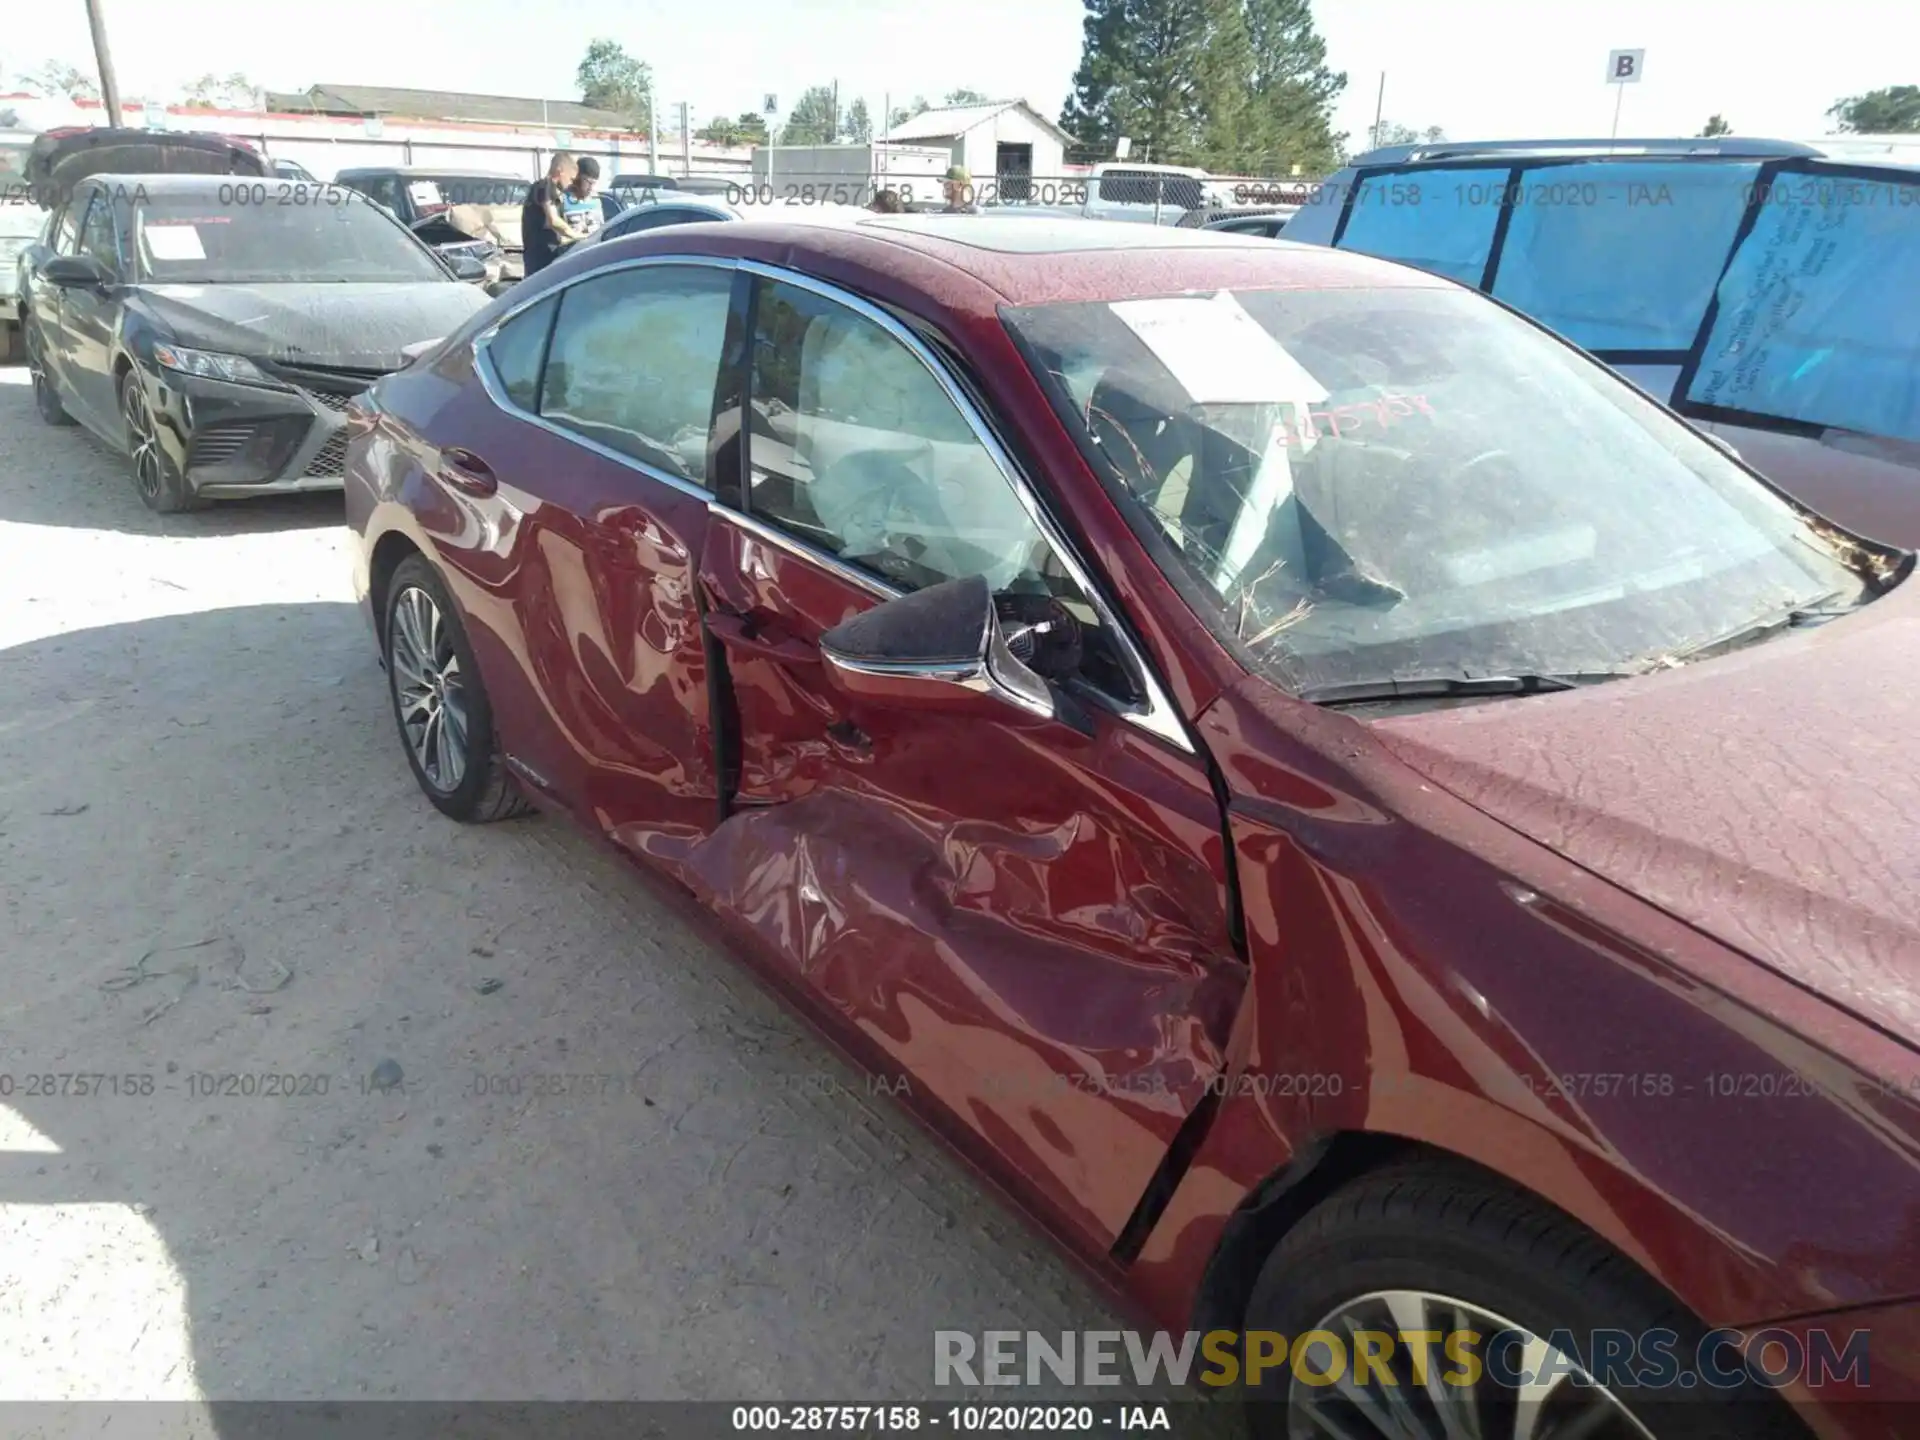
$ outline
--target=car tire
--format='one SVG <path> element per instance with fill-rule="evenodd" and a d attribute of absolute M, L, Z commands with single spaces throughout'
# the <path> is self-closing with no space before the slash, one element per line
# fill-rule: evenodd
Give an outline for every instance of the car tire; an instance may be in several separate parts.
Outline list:
<path fill-rule="evenodd" d="M 206 502 L 200 499 L 160 442 L 157 423 L 154 418 L 144 382 L 137 368 L 129 367 L 122 375 L 119 386 L 121 417 L 126 428 L 128 452 L 134 486 L 144 504 L 156 513 L 171 514 L 202 508 Z"/>
<path fill-rule="evenodd" d="M 1600 1440 L 1806 1440 L 1807 1433 L 1786 1405 L 1750 1381 L 1735 1389 L 1715 1389 L 1692 1363 L 1707 1328 L 1615 1249 L 1561 1213 L 1469 1167 L 1420 1163 L 1365 1175 L 1324 1200 L 1291 1228 L 1263 1265 L 1249 1300 L 1244 1330 L 1276 1332 L 1292 1341 L 1315 1330 L 1434 1331 L 1477 1330 L 1486 1342 L 1508 1325 L 1541 1338 L 1567 1331 L 1583 1349 L 1596 1331 L 1671 1332 L 1672 1372 L 1659 1384 L 1585 1388 L 1561 1382 L 1548 1401 L 1575 1432 Z M 1398 1430 L 1370 1421 L 1337 1384 L 1307 1385 L 1294 1379 L 1291 1348 L 1286 1366 L 1265 1370 L 1246 1394 L 1249 1431 L 1258 1440 L 1339 1434 L 1357 1437 L 1442 1433 L 1435 1418 Z M 1396 1336 L 1391 1358 L 1401 1383 L 1391 1387 L 1372 1377 L 1376 1404 L 1391 1390 L 1410 1408 L 1425 1409 L 1408 1357 Z M 1486 1379 L 1486 1390 L 1442 1389 L 1460 1405 L 1478 1399 L 1484 1415 L 1512 1410 L 1513 1391 Z M 1466 1372 L 1435 1343 L 1430 1350 L 1429 1378 Z M 1306 1366 L 1316 1376 L 1330 1371 L 1331 1350 L 1320 1347 Z M 1575 1425 L 1577 1405 L 1600 1408 L 1591 1432 Z M 1323 1406 L 1323 1421 L 1289 1408 Z M 1538 1433 L 1561 1433 L 1549 1422 Z"/>
<path fill-rule="evenodd" d="M 25 338 L 30 379 L 37 413 L 45 423 L 56 426 L 72 426 L 75 422 L 62 403 L 56 386 L 30 335 Z"/>
<path fill-rule="evenodd" d="M 489 823 L 528 813 L 530 807 L 513 780 L 498 746 L 490 704 L 465 628 L 440 576 L 424 558 L 415 554 L 399 564 L 388 587 L 381 632 L 389 695 L 403 748 L 422 792 L 444 814 L 463 823 Z"/>

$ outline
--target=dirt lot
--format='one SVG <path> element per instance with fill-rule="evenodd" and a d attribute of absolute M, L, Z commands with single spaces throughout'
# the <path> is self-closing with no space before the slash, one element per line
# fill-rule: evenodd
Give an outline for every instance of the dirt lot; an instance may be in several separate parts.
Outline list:
<path fill-rule="evenodd" d="M 337 498 L 273 502 L 163 520 L 142 509 L 117 458 L 78 431 L 41 425 L 18 368 L 0 370 L 0 1355 L 0 1399 L 181 1398 L 290 1399 L 927 1398 L 936 1327 L 1058 1329 L 1115 1325 L 1087 1285 L 883 1098 L 873 1098 L 734 964 L 693 937 L 613 862 L 552 820 L 467 829 L 443 820 L 416 793 L 395 740 L 372 647 L 350 602 Z M 203 1093 L 224 1076 L 292 1076 L 296 1095 Z M 620 1077 L 555 1096 L 576 1075 Z M 521 1089 L 476 1096 L 476 1076 Z"/>

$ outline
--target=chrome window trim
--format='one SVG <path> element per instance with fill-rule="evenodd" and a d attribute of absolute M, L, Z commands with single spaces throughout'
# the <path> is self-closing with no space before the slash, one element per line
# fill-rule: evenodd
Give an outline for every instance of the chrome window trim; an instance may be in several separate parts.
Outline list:
<path fill-rule="evenodd" d="M 907 593 L 749 514 L 720 503 L 710 488 L 671 474 L 528 411 L 510 400 L 493 367 L 489 346 L 499 330 L 520 314 L 550 299 L 556 301 L 575 285 L 622 270 L 667 265 L 694 266 L 749 274 L 804 290 L 861 315 L 897 340 L 926 368 L 961 415 L 1064 568 L 1116 638 L 1126 663 L 1136 672 L 1146 696 L 1144 705 L 1129 705 L 1091 685 L 1083 687 L 1086 695 L 1127 723 L 1191 756 L 1199 750 L 1145 653 L 1118 612 L 1106 602 L 1070 544 L 1049 517 L 1035 490 L 962 388 L 920 338 L 888 311 L 830 282 L 759 261 L 720 256 L 666 254 L 637 257 L 598 267 L 509 306 L 471 341 L 475 369 L 489 398 L 503 411 L 691 497 L 705 500 L 709 509 L 762 540 L 821 567 L 885 601 Z"/>

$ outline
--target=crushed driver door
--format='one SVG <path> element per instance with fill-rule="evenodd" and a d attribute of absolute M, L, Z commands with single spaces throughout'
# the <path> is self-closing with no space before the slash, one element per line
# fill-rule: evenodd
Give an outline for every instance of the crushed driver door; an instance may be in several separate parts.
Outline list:
<path fill-rule="evenodd" d="M 734 780 L 728 818 L 686 857 L 687 876 L 835 1015 L 897 1064 L 915 1098 L 987 1161 L 1031 1180 L 1090 1250 L 1107 1251 L 1120 1236 L 1181 1126 L 1215 1080 L 1247 976 L 1231 945 L 1220 816 L 1203 762 L 1185 746 L 1122 715 L 1144 692 L 1136 653 L 1073 572 L 1076 566 L 1022 504 L 1008 461 L 933 357 L 888 315 L 806 279 L 765 277 L 759 279 L 747 408 L 746 517 L 716 510 L 700 567 L 703 607 L 732 692 Z M 816 644 L 824 631 L 892 594 L 983 572 L 1011 612 L 1071 619 L 1053 628 L 1049 662 L 1087 702 L 1083 725 L 888 710 L 847 700 L 830 685 Z"/>

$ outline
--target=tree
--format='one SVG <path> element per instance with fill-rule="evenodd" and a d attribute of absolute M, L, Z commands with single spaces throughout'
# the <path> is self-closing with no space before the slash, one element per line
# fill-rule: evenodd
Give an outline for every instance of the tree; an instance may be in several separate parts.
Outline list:
<path fill-rule="evenodd" d="M 1920 133 L 1920 86 L 1906 85 L 1883 88 L 1840 100 L 1827 111 L 1841 132 L 1871 134 L 1895 134 Z"/>
<path fill-rule="evenodd" d="M 942 104 L 949 107 L 989 103 L 989 97 L 982 92 L 968 88 L 959 88 L 947 93 Z"/>
<path fill-rule="evenodd" d="M 1703 138 L 1710 138 L 1732 134 L 1732 127 L 1721 114 L 1715 113 L 1709 119 L 1699 136 Z"/>
<path fill-rule="evenodd" d="M 835 143 L 839 132 L 839 119 L 833 87 L 829 85 L 816 85 L 808 88 L 794 105 L 783 128 L 780 143 L 784 145 L 815 145 Z"/>
<path fill-rule="evenodd" d="M 765 145 L 770 143 L 767 119 L 765 115 L 756 111 L 741 112 L 735 123 L 740 131 L 739 143 L 747 145 Z"/>
<path fill-rule="evenodd" d="M 186 87 L 183 98 L 186 103 L 217 108 L 248 109 L 257 108 L 261 102 L 261 91 L 243 73 L 235 72 L 223 78 L 208 72 Z"/>
<path fill-rule="evenodd" d="M 711 144 L 730 147 L 741 144 L 743 131 L 739 123 L 724 116 L 715 116 L 707 125 L 695 131 L 695 137 Z"/>
<path fill-rule="evenodd" d="M 1346 136 L 1332 132 L 1332 111 L 1347 85 L 1347 75 L 1328 69 L 1326 43 L 1314 27 L 1310 0 L 1246 0 L 1247 27 L 1252 46 L 1254 69 L 1247 82 L 1250 96 L 1251 147 L 1260 150 L 1265 169 L 1284 174 L 1297 163 L 1305 173 L 1328 173 L 1335 167 Z"/>
<path fill-rule="evenodd" d="M 1064 109 L 1060 125 L 1084 144 L 1108 154 L 1121 135 L 1129 138 L 1138 152 L 1157 161 L 1175 162 L 1199 160 L 1203 142 L 1199 99 L 1200 77 L 1210 69 L 1207 54 L 1215 0 L 1085 0 L 1082 61 L 1074 77 L 1074 93 Z"/>
<path fill-rule="evenodd" d="M 97 84 L 85 72 L 63 62 L 49 60 L 37 70 L 22 73 L 19 78 L 26 87 L 43 95 L 62 95 L 72 99 L 98 100 L 99 96 Z"/>
<path fill-rule="evenodd" d="M 889 127 L 897 126 L 932 108 L 924 96 L 916 96 L 910 105 L 894 107 L 889 119 Z"/>
<path fill-rule="evenodd" d="M 1294 164 L 1321 173 L 1335 166 L 1343 136 L 1332 133 L 1330 116 L 1347 78 L 1327 69 L 1325 41 L 1314 30 L 1309 0 L 1085 0 L 1082 59 L 1060 124 L 1098 154 L 1110 154 L 1117 138 L 1128 135 L 1145 159 L 1201 164 L 1217 170 L 1287 170 Z"/>
<path fill-rule="evenodd" d="M 652 126 L 652 80 L 650 66 L 631 56 L 615 41 L 603 37 L 591 40 L 575 75 L 585 105 L 622 114 L 650 133 Z"/>
<path fill-rule="evenodd" d="M 845 123 L 845 136 L 851 142 L 857 144 L 867 144 L 872 138 L 873 127 L 870 114 L 864 99 L 856 99 L 847 111 Z"/>
<path fill-rule="evenodd" d="M 1438 144 L 1446 139 L 1443 128 L 1435 126 L 1422 130 L 1383 119 L 1372 142 L 1375 147 L 1422 144 Z"/>

